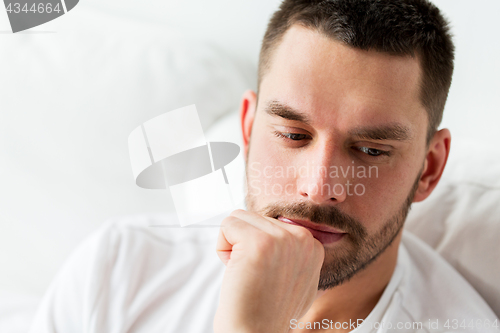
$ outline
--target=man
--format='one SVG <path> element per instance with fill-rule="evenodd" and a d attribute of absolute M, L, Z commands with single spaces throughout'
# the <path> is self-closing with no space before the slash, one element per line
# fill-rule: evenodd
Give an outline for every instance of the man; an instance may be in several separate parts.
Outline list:
<path fill-rule="evenodd" d="M 205 249 L 215 241 L 215 235 L 205 230 L 150 231 L 135 222 L 111 223 L 78 250 L 50 288 L 35 321 L 32 332 L 207 332 L 213 330 L 217 332 L 281 332 L 298 331 L 331 332 L 433 332 L 456 331 L 493 332 L 497 318 L 469 284 L 428 246 L 402 230 L 410 205 L 428 197 L 436 186 L 444 169 L 450 148 L 450 131 L 438 129 L 453 73 L 453 47 L 446 23 L 437 9 L 425 0 L 391 1 L 344 0 L 322 1 L 285 0 L 272 18 L 263 41 L 259 66 L 259 90 L 245 92 L 241 105 L 241 121 L 247 167 L 247 210 L 238 210 L 222 221 L 215 248 L 226 270 Z"/>

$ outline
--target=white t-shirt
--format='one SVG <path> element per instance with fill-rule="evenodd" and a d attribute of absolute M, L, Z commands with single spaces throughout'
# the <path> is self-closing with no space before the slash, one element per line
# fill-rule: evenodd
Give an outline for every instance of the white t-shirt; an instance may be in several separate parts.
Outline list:
<path fill-rule="evenodd" d="M 168 223 L 169 216 L 130 217 L 111 221 L 78 247 L 57 275 L 46 294 L 36 315 L 31 332 L 43 332 L 74 333 L 78 332 L 107 333 L 136 332 L 147 333 L 162 332 L 183 333 L 212 332 L 213 319 L 217 308 L 224 267 L 216 255 L 215 248 L 218 228 L 210 227 L 199 228 L 151 227 Z M 471 286 L 443 259 L 428 246 L 411 234 L 405 232 L 400 247 L 396 269 L 380 300 L 365 321 L 353 331 L 357 333 L 380 332 L 500 332 L 498 318 Z M 321 325 L 345 325 L 349 323 L 332 323 L 327 320 Z M 306 325 L 308 323 L 292 322 L 291 325 Z"/>

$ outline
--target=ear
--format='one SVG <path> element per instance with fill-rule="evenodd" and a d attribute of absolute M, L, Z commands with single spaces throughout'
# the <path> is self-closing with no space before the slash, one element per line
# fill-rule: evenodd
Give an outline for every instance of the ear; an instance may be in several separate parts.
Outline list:
<path fill-rule="evenodd" d="M 443 129 L 437 132 L 436 132 L 429 145 L 424 164 L 424 167 L 413 202 L 420 202 L 427 198 L 432 192 L 438 183 L 442 175 L 449 155 L 451 140 L 451 135 L 449 129 Z"/>
<path fill-rule="evenodd" d="M 247 90 L 243 95 L 240 107 L 241 129 L 242 127 L 243 145 L 245 161 L 247 156 L 249 147 L 251 133 L 254 119 L 257 105 L 257 96 L 255 92 L 251 90 Z"/>

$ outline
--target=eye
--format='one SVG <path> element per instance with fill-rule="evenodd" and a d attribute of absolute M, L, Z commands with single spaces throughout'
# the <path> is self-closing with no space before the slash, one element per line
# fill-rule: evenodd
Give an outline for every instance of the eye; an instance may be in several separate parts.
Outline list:
<path fill-rule="evenodd" d="M 389 155 L 389 152 L 373 148 L 365 147 L 358 147 L 357 149 L 362 152 L 370 156 L 376 157 L 378 156 L 385 155 Z"/>
<path fill-rule="evenodd" d="M 277 136 L 284 139 L 287 139 L 295 141 L 299 141 L 304 140 L 309 138 L 309 136 L 305 134 L 289 133 L 284 133 L 276 131 L 275 134 Z"/>

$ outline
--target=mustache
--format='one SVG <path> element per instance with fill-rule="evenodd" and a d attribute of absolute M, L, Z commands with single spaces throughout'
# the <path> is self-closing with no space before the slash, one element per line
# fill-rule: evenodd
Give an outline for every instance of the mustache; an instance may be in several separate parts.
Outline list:
<path fill-rule="evenodd" d="M 293 218 L 300 219 L 309 220 L 316 223 L 333 227 L 342 230 L 350 235 L 353 240 L 358 241 L 362 240 L 367 236 L 367 232 L 364 226 L 356 219 L 342 212 L 336 206 L 321 206 L 303 202 L 300 203 L 274 203 L 267 206 L 263 209 L 262 214 L 275 219 L 281 216 L 293 219 Z"/>

